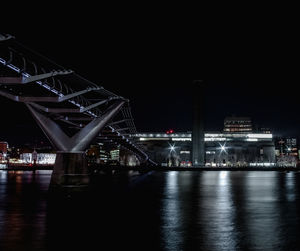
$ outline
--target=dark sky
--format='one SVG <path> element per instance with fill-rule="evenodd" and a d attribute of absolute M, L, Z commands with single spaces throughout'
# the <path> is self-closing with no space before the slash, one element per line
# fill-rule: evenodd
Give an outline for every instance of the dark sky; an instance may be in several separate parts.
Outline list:
<path fill-rule="evenodd" d="M 193 37 L 186 36 L 182 45 L 177 38 L 165 39 L 164 32 L 156 34 L 144 32 L 138 33 L 116 30 L 109 35 L 100 28 L 92 33 L 84 27 L 70 27 L 62 25 L 57 27 L 52 27 L 28 29 L 18 26 L 1 31 L 16 36 L 18 41 L 92 81 L 101 84 L 107 89 L 130 99 L 134 118 L 138 131 L 164 131 L 172 127 L 175 131 L 184 131 L 191 130 L 192 116 L 192 92 L 191 85 L 193 79 L 207 79 L 206 103 L 206 130 L 222 130 L 224 116 L 232 115 L 252 117 L 254 124 L 271 128 L 276 134 L 299 135 L 298 129 L 300 125 L 299 110 L 299 96 L 296 88 L 299 81 L 294 79 L 289 74 L 286 67 L 284 72 L 279 72 L 280 67 L 272 68 L 269 64 L 272 58 L 265 62 L 265 71 L 264 64 L 259 59 L 250 62 L 255 64 L 253 70 L 244 74 L 243 67 L 248 68 L 249 64 L 242 66 L 243 62 L 235 62 L 239 67 L 232 69 L 224 59 L 216 66 L 212 66 L 210 59 L 205 65 L 200 55 L 189 50 L 189 42 Z M 22 104 L 14 104 L 0 97 L 2 112 L 2 117 L 0 125 L 0 138 L 16 144 L 23 134 L 27 141 L 40 139 L 41 133 Z M 265 73 L 258 76 L 257 71 Z M 212 53 L 211 60 L 216 55 Z M 216 63 L 220 62 L 215 58 Z M 229 63 L 229 53 L 227 57 Z"/>

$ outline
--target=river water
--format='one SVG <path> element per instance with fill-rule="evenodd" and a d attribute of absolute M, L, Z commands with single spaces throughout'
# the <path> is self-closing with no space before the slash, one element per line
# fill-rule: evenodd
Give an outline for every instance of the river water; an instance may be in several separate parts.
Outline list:
<path fill-rule="evenodd" d="M 204 250 L 300 250 L 300 239 L 298 235 L 300 228 L 300 172 L 244 171 L 187 171 L 149 172 L 125 171 L 99 175 L 93 179 L 93 191 L 84 196 L 61 198 L 49 196 L 47 191 L 52 171 L 22 172 L 14 172 L 0 171 L 0 250 L 95 250 Z"/>

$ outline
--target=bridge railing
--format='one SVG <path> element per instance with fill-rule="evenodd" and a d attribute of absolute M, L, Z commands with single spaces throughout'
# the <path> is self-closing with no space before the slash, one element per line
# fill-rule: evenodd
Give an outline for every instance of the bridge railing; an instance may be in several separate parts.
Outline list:
<path fill-rule="evenodd" d="M 0 95 L 4 96 L 18 102 L 28 103 L 43 112 L 47 112 L 49 116 L 55 120 L 62 121 L 70 130 L 75 129 L 79 129 L 88 124 L 91 119 L 101 117 L 111 102 L 117 99 L 125 100 L 126 102 L 118 115 L 114 120 L 107 125 L 107 128 L 119 136 L 124 136 L 130 144 L 130 148 L 139 156 L 149 160 L 148 155 L 138 146 L 132 143 L 128 135 L 136 133 L 136 129 L 132 115 L 129 101 L 122 97 L 106 89 L 101 85 L 96 84 L 88 80 L 72 71 L 61 66 L 49 59 L 26 47 L 16 41 L 13 36 L 0 34 L 0 65 L 5 68 L 13 72 L 12 76 L 4 76 L 0 75 Z M 43 89 L 43 92 L 35 90 L 36 86 Z M 44 94 L 39 96 L 42 92 Z"/>

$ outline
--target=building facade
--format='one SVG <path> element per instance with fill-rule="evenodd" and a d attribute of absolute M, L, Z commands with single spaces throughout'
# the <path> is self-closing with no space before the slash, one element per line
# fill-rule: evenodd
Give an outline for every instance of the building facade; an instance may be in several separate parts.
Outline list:
<path fill-rule="evenodd" d="M 247 117 L 226 117 L 224 120 L 224 132 L 235 133 L 235 132 L 239 133 L 242 132 L 247 132 L 249 133 L 253 131 L 252 127 L 252 123 L 251 118 Z"/>
<path fill-rule="evenodd" d="M 226 117 L 224 120 L 224 129 L 220 132 L 204 132 L 204 162 L 203 166 L 276 166 L 275 148 L 273 136 L 270 130 L 254 131 L 250 117 Z M 194 166 L 194 160 L 193 153 L 195 142 L 193 142 L 194 138 L 192 132 L 180 133 L 176 133 L 143 133 L 132 135 L 138 143 L 142 144 L 149 154 L 152 159 L 163 166 Z"/>
<path fill-rule="evenodd" d="M 204 140 L 205 142 L 205 166 L 274 166 L 276 162 L 275 155 L 275 146 L 273 140 L 273 135 L 269 133 L 247 133 L 243 132 L 239 133 L 215 132 L 206 132 Z M 153 160 L 164 166 L 191 166 L 192 160 L 191 152 L 192 150 L 192 140 L 191 133 L 187 132 L 188 133 L 176 133 L 172 134 L 156 133 L 143 133 L 132 135 L 136 140 L 145 147 Z"/>
<path fill-rule="evenodd" d="M 280 166 L 297 166 L 299 161 L 299 151 L 298 142 L 297 138 L 293 137 L 283 138 L 284 137 L 279 137 L 275 139 L 275 152 L 277 164 Z"/>
<path fill-rule="evenodd" d="M 37 153 L 35 158 L 34 153 L 23 153 L 21 154 L 20 155 L 20 161 L 24 163 L 29 164 L 34 162 L 34 159 L 36 159 L 36 163 L 39 164 L 51 165 L 55 163 L 56 158 L 56 154 L 54 153 Z"/>

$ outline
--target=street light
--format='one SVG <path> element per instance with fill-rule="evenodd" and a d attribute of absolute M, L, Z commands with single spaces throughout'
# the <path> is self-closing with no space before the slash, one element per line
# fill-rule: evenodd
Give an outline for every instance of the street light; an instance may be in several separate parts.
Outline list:
<path fill-rule="evenodd" d="M 170 148 L 169 146 L 170 152 L 175 152 L 175 147 L 176 149 L 175 144 L 171 145 L 169 142 L 169 144 Z"/>
<path fill-rule="evenodd" d="M 226 144 L 225 142 L 223 146 L 221 143 L 219 143 L 220 147 L 219 149 L 221 150 L 221 154 L 223 152 L 227 153 L 226 149 L 227 147 L 226 148 Z"/>

